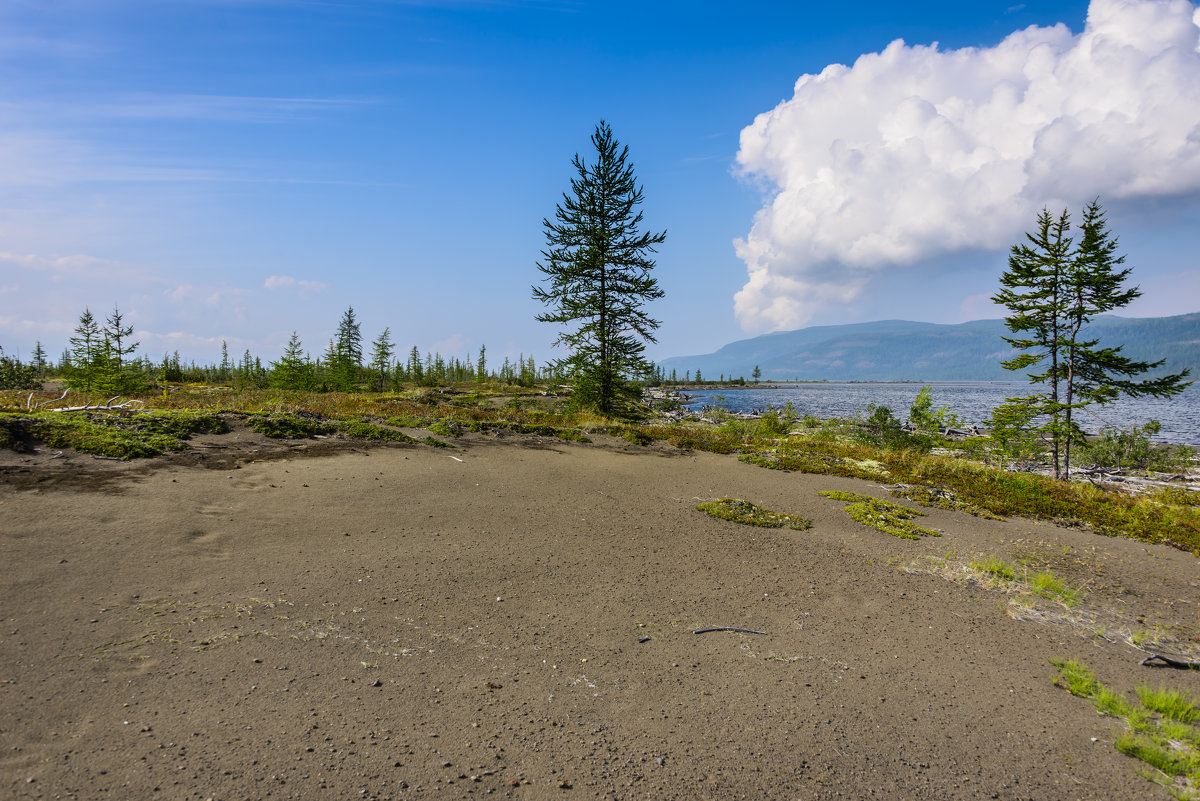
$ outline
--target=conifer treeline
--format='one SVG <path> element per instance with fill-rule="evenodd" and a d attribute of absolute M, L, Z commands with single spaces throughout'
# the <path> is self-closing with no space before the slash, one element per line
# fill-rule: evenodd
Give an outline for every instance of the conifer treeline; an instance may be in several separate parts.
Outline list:
<path fill-rule="evenodd" d="M 70 389 L 114 394 L 132 394 L 161 383 L 201 383 L 226 384 L 241 388 L 273 388 L 318 391 L 384 391 L 408 384 L 429 386 L 454 382 L 493 381 L 528 387 L 540 381 L 557 382 L 562 378 L 545 367 L 539 369 L 533 356 L 520 355 L 515 362 L 506 357 L 498 367 L 488 363 L 485 345 L 480 347 L 477 357 L 444 357 L 439 353 L 423 353 L 415 344 L 403 359 L 399 356 L 389 328 L 385 328 L 364 353 L 361 326 L 351 306 L 342 317 L 335 336 L 322 355 L 314 359 L 294 331 L 279 359 L 265 363 L 247 349 L 238 361 L 231 358 L 226 343 L 222 342 L 220 363 L 210 364 L 183 361 L 178 350 L 156 362 L 145 354 L 137 355 L 140 343 L 132 340 L 133 330 L 117 307 L 102 323 L 86 308 L 73 334 L 56 363 L 51 362 L 39 341 L 28 364 L 0 350 L 0 389 L 35 389 L 51 374 L 63 377 Z"/>

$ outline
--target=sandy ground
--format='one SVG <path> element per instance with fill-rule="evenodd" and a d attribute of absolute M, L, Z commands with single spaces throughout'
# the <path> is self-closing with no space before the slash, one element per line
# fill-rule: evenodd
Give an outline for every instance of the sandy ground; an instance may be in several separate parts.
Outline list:
<path fill-rule="evenodd" d="M 884 497 L 870 482 L 769 471 L 722 456 L 611 441 L 581 446 L 550 440 L 478 437 L 451 450 L 337 443 L 198 442 L 194 453 L 130 465 L 50 452 L 0 456 L 0 617 L 0 797 L 18 799 L 470 798 L 822 799 L 827 798 L 1164 799 L 1166 792 L 1135 774 L 1139 764 L 1114 750 L 1117 724 L 1052 684 L 1051 658 L 1078 658 L 1131 698 L 1136 683 L 1165 683 L 1200 694 L 1200 673 L 1138 666 L 1142 654 L 1114 636 L 1123 625 L 1196 633 L 1200 559 L 1178 551 L 1025 520 L 995 522 L 933 509 L 922 522 L 944 536 L 906 542 L 858 525 L 818 489 L 848 489 Z M 940 575 L 977 554 L 1035 557 L 1088 592 L 1083 608 L 1108 627 L 1106 640 L 1065 624 L 1053 605 L 1024 614 L 1000 591 Z M 811 531 L 755 529 L 707 517 L 694 508 L 702 500 L 733 496 L 814 520 Z M 766 633 L 692 632 L 713 626 L 745 627 Z"/>

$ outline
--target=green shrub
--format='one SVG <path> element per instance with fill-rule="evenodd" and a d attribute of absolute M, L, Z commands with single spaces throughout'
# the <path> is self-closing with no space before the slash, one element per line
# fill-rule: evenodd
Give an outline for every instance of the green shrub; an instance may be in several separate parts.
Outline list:
<path fill-rule="evenodd" d="M 4 354 L 3 349 L 0 347 L 0 390 L 42 390 L 42 382 L 39 377 L 37 366 L 32 364 L 26 365 L 17 359 Z"/>
<path fill-rule="evenodd" d="M 343 431 L 347 436 L 374 441 L 381 441 L 411 443 L 418 442 L 415 438 L 394 429 L 381 426 L 365 421 L 354 421 L 345 424 Z"/>
<path fill-rule="evenodd" d="M 1134 426 L 1127 430 L 1103 428 L 1099 436 L 1087 440 L 1081 439 L 1075 449 L 1073 459 L 1077 464 L 1116 468 L 1136 468 L 1163 471 L 1178 471 L 1187 467 L 1194 452 L 1189 446 L 1158 444 L 1152 442 L 1152 437 L 1162 429 L 1158 421 L 1152 420 L 1141 426 Z"/>
<path fill-rule="evenodd" d="M 943 406 L 934 411 L 932 405 L 932 387 L 924 386 L 920 390 L 910 409 L 908 423 L 913 427 L 921 431 L 936 433 L 945 428 L 961 428 L 964 422 L 951 412 L 948 406 Z"/>
<path fill-rule="evenodd" d="M 219 415 L 191 410 L 180 410 L 176 411 L 151 411 L 128 416 L 124 418 L 124 427 L 135 430 L 168 435 L 184 439 L 193 434 L 220 434 L 229 432 L 229 427 Z"/>
<path fill-rule="evenodd" d="M 247 427 L 270 438 L 289 439 L 297 439 L 310 438 L 316 435 L 334 433 L 336 427 L 319 418 L 284 413 L 280 414 L 260 414 L 250 415 L 247 420 Z"/>
<path fill-rule="evenodd" d="M 462 434 L 462 426 L 455 421 L 443 419 L 434 422 L 427 427 L 431 433 L 453 438 L 459 438 Z"/>
<path fill-rule="evenodd" d="M 861 442 L 894 450 L 914 450 L 924 452 L 931 450 L 936 439 L 929 434 L 911 433 L 904 430 L 900 422 L 889 407 L 869 404 L 865 416 L 860 415 L 856 420 L 858 426 L 857 437 Z"/>

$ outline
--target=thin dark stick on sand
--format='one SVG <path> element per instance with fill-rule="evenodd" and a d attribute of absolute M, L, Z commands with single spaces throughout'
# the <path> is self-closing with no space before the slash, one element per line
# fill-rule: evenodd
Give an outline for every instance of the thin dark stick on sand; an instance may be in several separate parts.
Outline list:
<path fill-rule="evenodd" d="M 765 635 L 766 632 L 744 628 L 734 627 L 712 627 L 708 628 L 700 628 L 692 632 L 697 635 L 712 632 L 727 631 L 751 634 Z"/>
<path fill-rule="evenodd" d="M 1200 669 L 1200 662 L 1179 660 L 1156 654 L 1154 654 L 1140 661 L 1139 664 L 1145 666 L 1152 662 L 1152 660 L 1160 660 L 1167 666 L 1179 669 Z"/>

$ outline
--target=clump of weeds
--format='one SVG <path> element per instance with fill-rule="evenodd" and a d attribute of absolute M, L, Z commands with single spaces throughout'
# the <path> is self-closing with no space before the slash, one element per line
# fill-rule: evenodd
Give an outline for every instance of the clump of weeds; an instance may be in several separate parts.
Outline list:
<path fill-rule="evenodd" d="M 1098 713 L 1118 720 L 1125 728 L 1115 737 L 1114 746 L 1118 751 L 1147 765 L 1150 770 L 1138 770 L 1139 775 L 1164 787 L 1173 797 L 1182 801 L 1200 800 L 1200 730 L 1194 725 L 1200 716 L 1196 700 L 1181 691 L 1161 686 L 1155 689 L 1144 685 L 1134 688 L 1140 704 L 1133 704 L 1122 694 L 1102 684 L 1090 669 L 1075 660 L 1050 660 L 1059 672 L 1053 682 L 1075 696 L 1090 699 Z"/>

